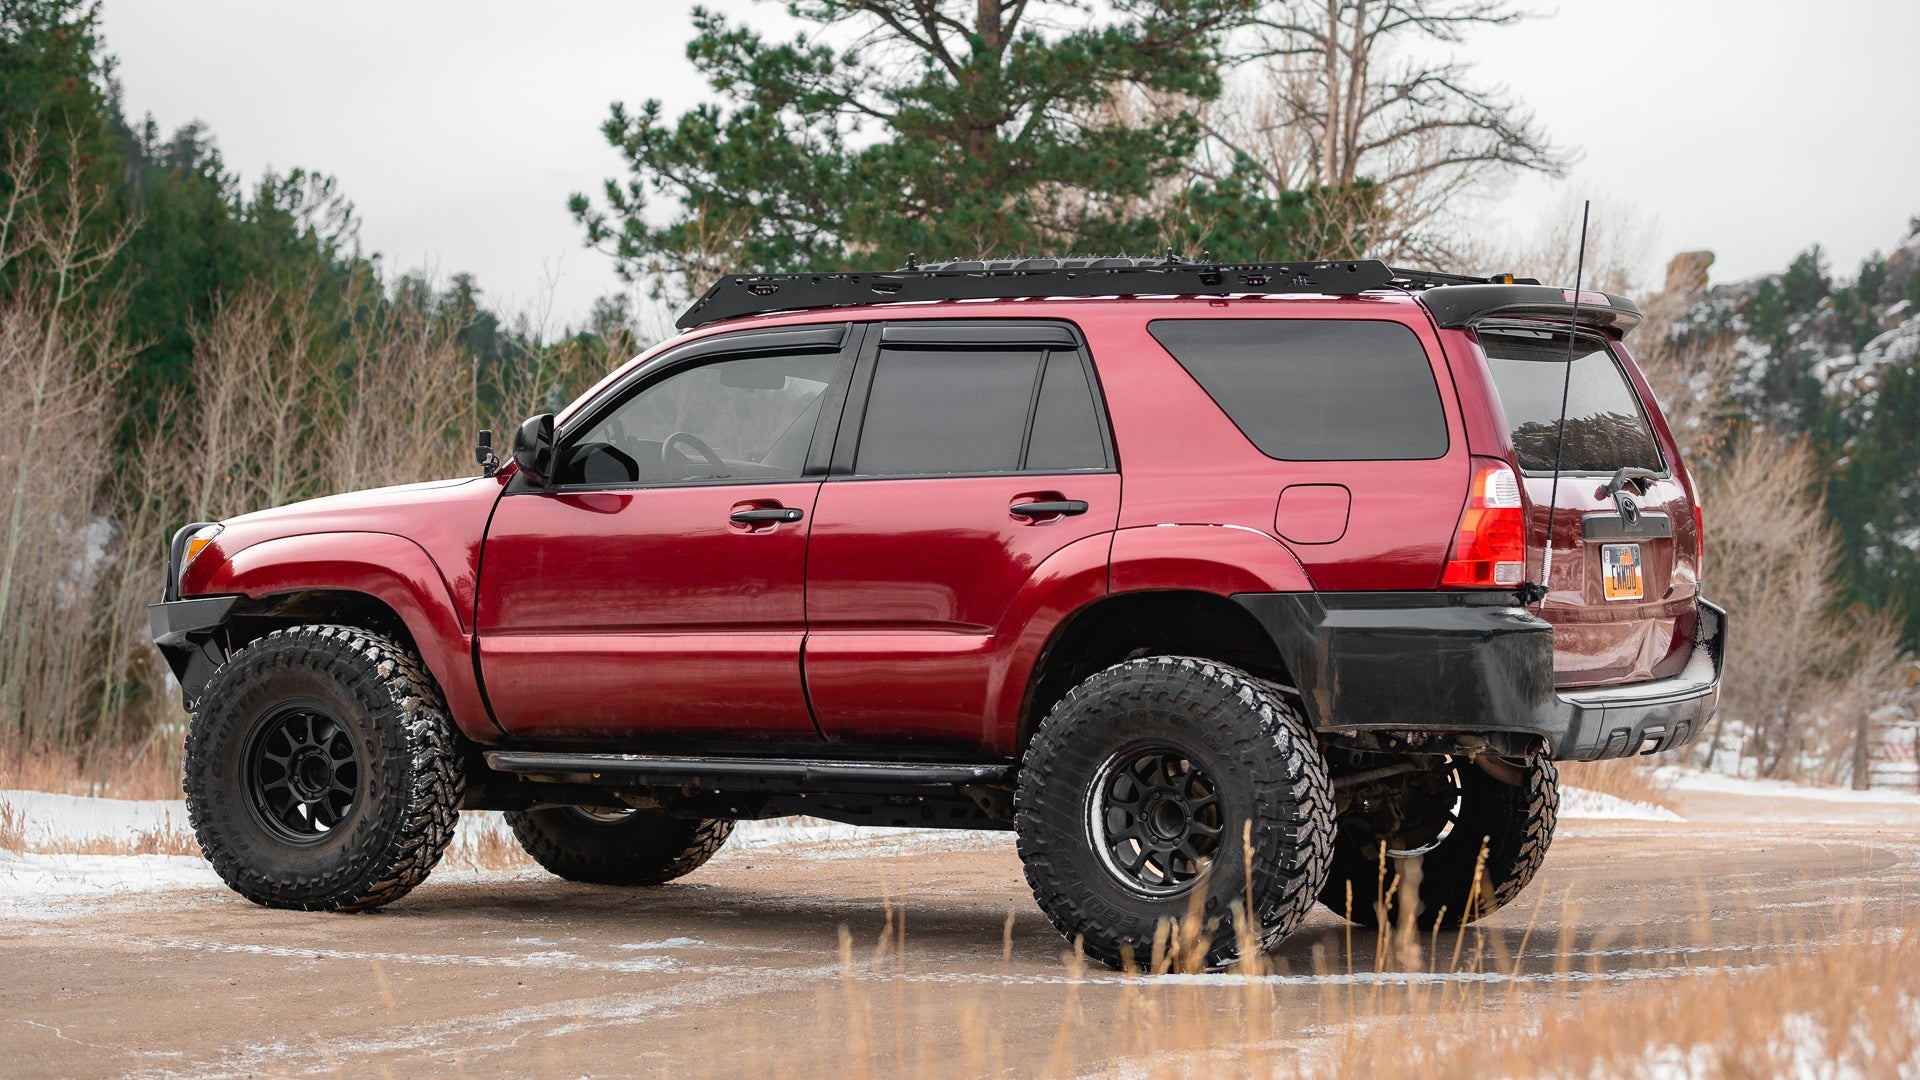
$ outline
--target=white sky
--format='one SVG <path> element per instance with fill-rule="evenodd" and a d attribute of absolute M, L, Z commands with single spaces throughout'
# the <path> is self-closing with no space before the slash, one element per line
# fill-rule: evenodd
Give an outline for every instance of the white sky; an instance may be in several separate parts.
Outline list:
<path fill-rule="evenodd" d="M 198 118 L 215 134 L 229 167 L 251 180 L 263 169 L 300 166 L 336 175 L 362 220 L 362 243 L 392 270 L 471 271 L 496 306 L 547 313 L 549 329 L 580 317 L 596 295 L 621 290 L 607 257 L 583 248 L 564 200 L 622 172 L 599 130 L 610 101 L 661 98 L 674 115 L 708 92 L 684 56 L 690 5 L 664 0 L 337 0 L 325 5 L 260 4 L 257 0 L 105 0 L 104 31 L 134 118 L 151 111 L 164 129 Z M 1567 197 L 1638 210 L 1653 226 L 1654 265 L 1677 249 L 1713 249 L 1719 281 L 1780 269 L 1807 244 L 1823 243 L 1838 274 L 1849 277 L 1866 254 L 1899 242 L 1920 205 L 1920 125 L 1915 124 L 1920 3 L 1897 0 L 1614 0 L 1565 3 L 1532 23 L 1478 33 L 1458 51 L 1533 107 L 1554 139 L 1584 154 L 1566 183 L 1524 178 L 1484 211 L 1488 227 L 1528 235 Z M 708 6 L 780 27 L 782 4 L 709 0 Z"/>

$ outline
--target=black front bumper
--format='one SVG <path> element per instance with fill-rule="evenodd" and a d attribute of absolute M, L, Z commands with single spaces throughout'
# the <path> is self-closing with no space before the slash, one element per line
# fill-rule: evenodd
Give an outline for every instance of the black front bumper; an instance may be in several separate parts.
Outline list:
<path fill-rule="evenodd" d="M 1508 733 L 1540 737 L 1550 757 L 1560 760 L 1589 760 L 1663 751 L 1690 743 L 1714 716 L 1724 655 L 1725 611 L 1700 600 L 1692 655 L 1681 675 L 1632 684 L 1555 691 L 1551 626 L 1519 604 L 1512 593 L 1464 592 L 1459 593 L 1240 594 L 1234 597 L 1268 632 L 1293 675 L 1314 727 L 1325 732 Z"/>
<path fill-rule="evenodd" d="M 151 635 L 181 685 L 184 705 L 190 710 L 194 707 L 200 692 L 226 657 L 223 629 L 232 610 L 241 598 L 237 596 L 214 596 L 165 601 L 148 606 Z"/>

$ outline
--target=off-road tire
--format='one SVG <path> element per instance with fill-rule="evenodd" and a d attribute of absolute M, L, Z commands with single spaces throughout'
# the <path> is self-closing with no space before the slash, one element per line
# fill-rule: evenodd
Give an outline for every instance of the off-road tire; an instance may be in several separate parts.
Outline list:
<path fill-rule="evenodd" d="M 424 880 L 442 856 L 453 835 L 464 784 L 454 732 L 439 690 L 416 655 L 390 638 L 348 625 L 302 625 L 270 633 L 238 650 L 215 672 L 191 719 L 186 741 L 183 785 L 191 827 L 206 858 L 231 889 L 262 906 L 305 910 L 369 911 L 398 899 Z M 248 749 L 276 716 L 308 705 L 332 715 L 357 754 L 352 801 L 333 829 L 302 842 L 290 842 L 267 824 L 250 791 Z"/>
<path fill-rule="evenodd" d="M 1437 847 L 1420 856 L 1419 907 L 1415 922 L 1421 929 L 1456 928 L 1481 919 L 1509 904 L 1527 887 L 1543 863 L 1555 829 L 1559 802 L 1558 773 L 1551 761 L 1537 755 L 1526 766 L 1523 786 L 1508 785 L 1464 760 L 1456 765 L 1460 786 L 1459 819 Z M 1337 835 L 1333 866 L 1320 898 L 1328 908 L 1362 926 L 1379 927 L 1383 914 L 1390 925 L 1400 919 L 1396 874 L 1406 872 L 1400 860 L 1388 857 L 1383 879 L 1378 843 L 1367 837 Z"/>
<path fill-rule="evenodd" d="M 1279 691 L 1239 670 L 1206 659 L 1160 656 L 1127 661 L 1090 676 L 1051 709 L 1025 753 L 1015 802 L 1018 850 L 1036 899 L 1054 926 L 1092 958 L 1112 967 L 1150 964 L 1156 927 L 1197 910 L 1203 917 L 1204 965 L 1213 970 L 1235 962 L 1239 950 L 1234 915 L 1251 898 L 1258 944 L 1264 951 L 1297 928 L 1310 911 L 1331 863 L 1333 808 L 1326 763 L 1304 721 Z M 1096 782 L 1104 789 L 1111 764 L 1143 748 L 1163 747 L 1184 756 L 1187 767 L 1200 770 L 1218 793 L 1223 843 L 1205 871 L 1178 895 L 1148 896 L 1128 884 L 1093 835 L 1113 818 L 1095 812 Z M 1250 821 L 1251 859 L 1242 839 Z"/>
<path fill-rule="evenodd" d="M 524 850 L 548 871 L 569 881 L 614 886 L 651 886 L 677 879 L 699 868 L 723 846 L 735 826 L 730 819 L 678 819 L 658 810 L 634 810 L 615 820 L 599 820 L 572 807 L 556 806 L 506 812 L 505 818 Z"/>

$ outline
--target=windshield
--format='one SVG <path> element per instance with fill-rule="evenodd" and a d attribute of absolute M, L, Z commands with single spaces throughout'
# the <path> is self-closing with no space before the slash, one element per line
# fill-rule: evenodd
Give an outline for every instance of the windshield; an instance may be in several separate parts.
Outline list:
<path fill-rule="evenodd" d="M 1574 339 L 1572 371 L 1567 368 L 1568 336 L 1565 332 L 1504 329 L 1481 329 L 1479 336 L 1508 422 L 1519 465 L 1526 472 L 1550 472 L 1555 468 L 1556 434 L 1564 388 L 1566 396 L 1565 447 L 1559 465 L 1564 472 L 1610 473 L 1624 466 L 1664 473 L 1667 469 L 1645 413 L 1618 362 L 1601 340 L 1584 336 Z"/>

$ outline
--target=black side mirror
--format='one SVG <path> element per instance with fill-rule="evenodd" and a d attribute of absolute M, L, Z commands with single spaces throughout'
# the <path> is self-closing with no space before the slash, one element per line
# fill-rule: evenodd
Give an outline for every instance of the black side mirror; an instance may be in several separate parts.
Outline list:
<path fill-rule="evenodd" d="M 553 453 L 554 421 L 553 415 L 549 413 L 531 417 L 522 424 L 516 433 L 512 451 L 512 458 L 518 469 L 535 485 L 544 487 L 551 477 Z"/>

